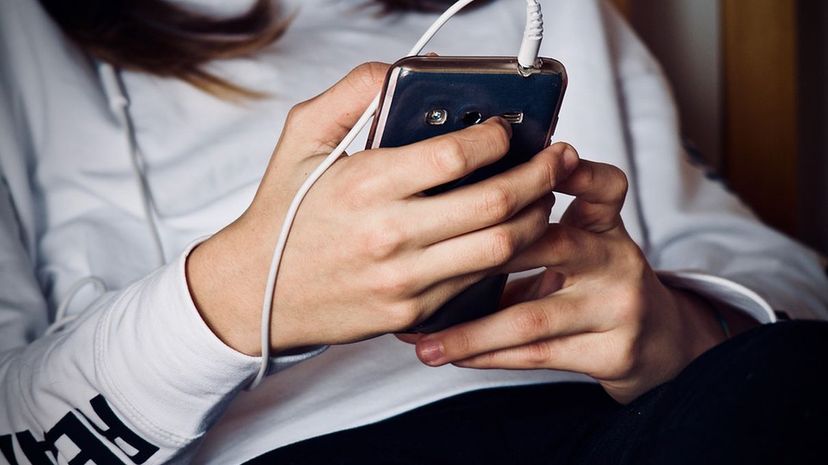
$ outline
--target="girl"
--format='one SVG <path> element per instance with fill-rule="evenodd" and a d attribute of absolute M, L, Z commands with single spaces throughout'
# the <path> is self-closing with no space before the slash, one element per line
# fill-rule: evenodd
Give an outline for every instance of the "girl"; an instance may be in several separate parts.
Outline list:
<path fill-rule="evenodd" d="M 556 143 L 519 168 L 473 186 L 425 199 L 416 194 L 502 157 L 509 144 L 510 126 L 497 118 L 460 132 L 398 149 L 366 151 L 336 163 L 303 203 L 282 264 L 272 311 L 272 370 L 265 384 L 251 392 L 243 391 L 258 367 L 259 310 L 267 267 L 284 210 L 304 177 L 343 136 L 379 89 L 387 66 L 363 61 L 391 62 L 398 58 L 449 2 L 316 0 L 230 4 L 205 0 L 67 3 L 2 1 L 3 68 L 0 208 L 2 249 L 0 323 L 2 402 L 0 449 L 10 463 L 184 463 L 345 463 L 596 463 L 780 461 L 813 453 L 824 401 L 816 391 L 827 332 L 823 324 L 776 324 L 775 308 L 798 318 L 825 318 L 828 285 L 812 253 L 758 223 L 742 205 L 683 159 L 672 102 L 658 67 L 613 9 L 598 1 L 548 0 L 545 54 L 563 61 L 571 79 L 557 134 L 595 162 L 580 158 L 570 144 Z M 514 55 L 524 20 L 521 2 L 491 1 L 456 18 L 430 47 L 444 55 Z M 404 337 L 414 348 L 390 336 L 423 319 L 458 291 L 487 274 L 516 272 L 497 314 L 425 337 Z M 554 191 L 569 194 L 552 209 Z"/>

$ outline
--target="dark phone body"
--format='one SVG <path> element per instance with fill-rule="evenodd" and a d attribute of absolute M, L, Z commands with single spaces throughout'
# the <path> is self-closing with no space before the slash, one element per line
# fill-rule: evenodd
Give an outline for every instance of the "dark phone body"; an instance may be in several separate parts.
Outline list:
<path fill-rule="evenodd" d="M 552 59 L 541 58 L 542 67 L 528 76 L 521 75 L 515 57 L 408 57 L 397 62 L 389 70 L 378 111 L 369 135 L 367 148 L 398 147 L 459 130 L 474 124 L 479 114 L 481 121 L 497 115 L 508 115 L 512 121 L 513 133 L 509 152 L 499 161 L 477 170 L 466 177 L 428 190 L 425 194 L 434 195 L 493 176 L 526 161 L 549 145 L 567 83 L 566 73 L 562 64 Z M 482 317 L 497 310 L 507 275 L 499 275 L 486 278 L 458 294 L 425 321 L 411 328 L 409 332 L 435 332 L 458 323 Z M 428 115 L 436 109 L 445 110 L 445 122 L 430 125 Z"/>

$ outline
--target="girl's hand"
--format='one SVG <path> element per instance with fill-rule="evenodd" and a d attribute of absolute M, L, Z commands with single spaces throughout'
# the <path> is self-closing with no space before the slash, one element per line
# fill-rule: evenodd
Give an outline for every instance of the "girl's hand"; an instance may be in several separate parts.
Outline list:
<path fill-rule="evenodd" d="M 526 249 L 505 267 L 510 272 L 546 267 L 542 274 L 510 283 L 504 298 L 504 309 L 487 317 L 420 338 L 403 338 L 416 343 L 417 355 L 427 364 L 435 366 L 451 363 L 462 367 L 479 368 L 529 369 L 546 368 L 584 373 L 598 380 L 617 401 L 628 402 L 655 386 L 672 378 L 696 357 L 725 338 L 722 329 L 704 302 L 691 295 L 665 287 L 650 267 L 643 253 L 626 232 L 619 214 L 627 191 L 627 181 L 623 172 L 613 166 L 581 160 L 575 172 L 555 190 L 576 196 L 559 224 L 550 224 L 542 238 Z"/>
<path fill-rule="evenodd" d="M 275 292 L 272 321 L 272 348 L 276 352 L 308 345 L 346 343 L 404 329 L 425 318 L 458 292 L 511 260 L 545 233 L 553 198 L 551 191 L 577 164 L 577 155 L 563 144 L 549 148 L 524 165 L 480 183 L 428 198 L 421 191 L 459 178 L 502 157 L 508 151 L 511 127 L 499 118 L 464 130 L 401 148 L 370 150 L 339 160 L 316 184 L 301 206 L 282 260 Z M 194 300 L 207 323 L 224 342 L 249 355 L 259 354 L 259 321 L 267 270 L 286 209 L 306 176 L 341 140 L 380 89 L 388 65 L 362 65 L 322 95 L 296 106 L 290 113 L 279 141 L 252 205 L 238 220 L 196 248 L 187 260 L 188 280 Z"/>

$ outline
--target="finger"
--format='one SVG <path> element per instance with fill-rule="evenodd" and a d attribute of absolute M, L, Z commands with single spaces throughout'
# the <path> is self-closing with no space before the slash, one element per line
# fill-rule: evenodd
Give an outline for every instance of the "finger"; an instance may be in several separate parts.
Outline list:
<path fill-rule="evenodd" d="M 401 341 L 410 344 L 417 344 L 415 343 L 425 335 L 419 333 L 398 333 L 394 335 Z"/>
<path fill-rule="evenodd" d="M 360 157 L 370 156 L 373 163 L 379 163 L 383 172 L 383 178 L 387 190 L 396 194 L 400 198 L 406 198 L 431 188 L 463 177 L 481 167 L 491 164 L 504 156 L 508 152 L 512 126 L 500 117 L 494 117 L 482 123 L 451 133 L 435 137 L 403 147 L 379 149 L 363 152 Z"/>
<path fill-rule="evenodd" d="M 382 63 L 365 63 L 355 68 L 337 83 L 320 95 L 297 105 L 291 110 L 285 123 L 284 142 L 292 144 L 300 144 L 306 154 L 308 146 L 316 146 L 319 152 L 331 151 L 353 127 L 367 107 L 380 91 L 389 65 Z"/>
<path fill-rule="evenodd" d="M 416 298 L 419 306 L 422 310 L 419 313 L 419 317 L 416 321 L 412 321 L 405 327 L 400 329 L 405 330 L 418 324 L 426 320 L 450 300 L 474 284 L 485 278 L 485 273 L 472 273 L 436 282 L 432 279 L 433 284 L 419 293 Z"/>
<path fill-rule="evenodd" d="M 536 291 L 542 272 L 538 272 L 537 274 L 519 279 L 513 279 L 508 282 L 505 287 L 500 300 L 500 307 L 504 308 L 518 304 L 532 299 L 536 295 Z"/>
<path fill-rule="evenodd" d="M 504 222 L 533 202 L 550 195 L 554 188 L 573 171 L 578 163 L 577 153 L 567 144 L 556 144 L 545 149 L 526 162 L 506 172 L 480 182 L 453 190 L 436 196 L 415 198 L 410 203 L 410 216 L 419 220 L 411 226 L 416 227 L 415 235 L 423 245 L 430 244 L 473 231 Z"/>
<path fill-rule="evenodd" d="M 416 261 L 412 268 L 415 275 L 424 276 L 428 275 L 433 279 L 440 280 L 475 272 L 488 271 L 508 263 L 512 258 L 541 237 L 548 226 L 548 220 L 552 203 L 548 198 L 544 198 L 523 210 L 514 217 L 504 223 L 456 237 L 428 246 L 416 256 Z"/>
<path fill-rule="evenodd" d="M 509 273 L 531 270 L 536 268 L 545 267 L 549 270 L 569 275 L 593 267 L 596 263 L 600 263 L 606 248 L 605 244 L 592 233 L 566 225 L 558 223 L 548 225 L 542 237 L 517 254 L 499 270 Z"/>
<path fill-rule="evenodd" d="M 412 265 L 415 274 L 432 276 L 436 279 L 443 280 L 469 273 L 488 272 L 503 265 L 540 238 L 548 226 L 548 219 L 552 201 L 544 198 L 527 207 L 516 216 L 504 223 L 459 236 L 428 246 L 418 254 L 416 263 Z"/>
<path fill-rule="evenodd" d="M 534 275 L 527 277 L 510 281 L 505 288 L 500 303 L 500 307 L 504 308 L 526 302 L 543 298 L 562 289 L 567 281 L 565 275 L 546 269 L 537 271 Z"/>
<path fill-rule="evenodd" d="M 566 211 L 561 221 L 565 224 L 597 233 L 601 233 L 613 229 L 621 224 L 620 212 L 623 206 L 628 187 L 628 180 L 623 171 L 612 165 L 584 160 L 581 161 L 578 166 L 570 176 L 558 186 L 557 191 L 572 195 L 576 197 Z"/>
<path fill-rule="evenodd" d="M 599 321 L 594 321 L 593 313 L 583 311 L 580 299 L 570 294 L 562 293 L 536 301 L 522 303 L 477 320 L 455 326 L 440 332 L 429 335 L 419 340 L 416 346 L 418 357 L 426 364 L 436 366 L 467 359 L 491 352 L 525 345 L 553 338 L 558 338 L 591 331 L 599 327 Z"/>
<path fill-rule="evenodd" d="M 508 348 L 474 356 L 464 360 L 453 362 L 454 365 L 465 368 L 486 369 L 553 369 L 588 374 L 594 371 L 595 362 L 593 360 L 596 356 L 593 343 L 595 339 L 593 334 L 580 334 L 572 336 L 535 342 L 521 346 Z"/>

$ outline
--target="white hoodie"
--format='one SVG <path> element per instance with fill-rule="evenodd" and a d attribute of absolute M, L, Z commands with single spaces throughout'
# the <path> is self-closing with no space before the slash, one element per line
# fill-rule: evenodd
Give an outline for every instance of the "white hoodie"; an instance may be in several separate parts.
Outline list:
<path fill-rule="evenodd" d="M 84 457 L 96 463 L 238 463 L 299 440 L 375 421 L 454 394 L 491 386 L 586 379 L 578 375 L 551 371 L 476 371 L 452 367 L 428 368 L 418 362 L 412 348 L 389 337 L 333 348 L 313 358 L 277 359 L 273 375 L 255 392 L 239 392 L 257 368 L 257 359 L 235 352 L 210 333 L 191 301 L 183 271 L 188 244 L 229 224 L 249 204 L 290 106 L 322 91 L 358 63 L 371 60 L 395 61 L 435 17 L 416 13 L 379 18 L 359 8 L 357 0 L 293 0 L 299 12 L 284 38 L 255 59 L 213 63 L 212 69 L 242 85 L 269 92 L 273 97 L 241 106 L 221 101 L 180 82 L 131 72 L 122 73 L 156 211 L 168 265 L 158 267 L 123 127 L 109 107 L 119 97 L 102 85 L 97 67 L 66 41 L 34 0 L 0 0 L 0 383 L 0 461 L 23 464 L 60 463 Z M 734 197 L 687 162 L 680 143 L 674 106 L 660 69 L 616 13 L 598 0 L 545 0 L 547 32 L 542 53 L 566 64 L 570 79 L 556 138 L 574 143 L 584 157 L 613 163 L 627 172 L 633 183 L 623 215 L 628 229 L 666 281 L 739 307 L 764 323 L 774 319 L 771 307 L 801 318 L 828 317 L 828 284 L 812 253 L 760 224 Z M 428 48 L 443 54 L 515 54 L 523 25 L 523 2 L 503 0 L 455 18 Z M 72 285 L 92 275 L 104 280 L 109 291 L 100 296 L 88 285 L 70 300 L 69 313 L 80 316 L 59 333 L 43 336 L 58 304 L 67 299 Z M 563 200 L 552 215 L 555 221 L 567 202 Z"/>

